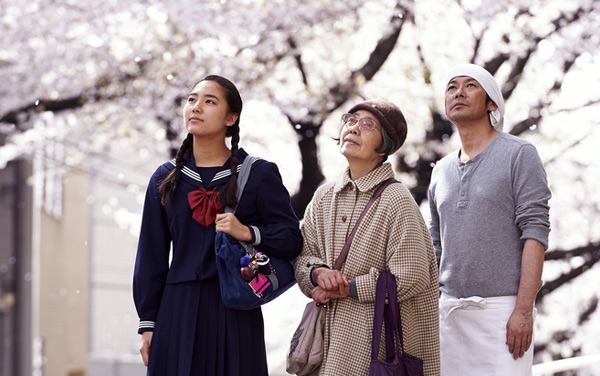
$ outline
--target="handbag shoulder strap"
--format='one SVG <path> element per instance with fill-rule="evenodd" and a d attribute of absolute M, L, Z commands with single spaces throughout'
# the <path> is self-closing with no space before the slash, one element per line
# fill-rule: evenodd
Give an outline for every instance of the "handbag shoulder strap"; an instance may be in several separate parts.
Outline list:
<path fill-rule="evenodd" d="M 397 298 L 397 284 L 394 276 L 391 272 L 381 271 L 377 283 L 375 304 L 373 324 L 371 358 L 373 360 L 377 360 L 380 346 L 382 326 L 385 324 L 386 340 L 386 359 L 390 363 L 396 355 L 400 355 L 404 353 L 402 325 L 401 315 L 399 309 Z"/>
<path fill-rule="evenodd" d="M 239 202 L 246 184 L 249 178 L 251 167 L 254 162 L 260 158 L 249 155 L 247 155 L 242 164 L 240 171 L 238 172 L 237 183 L 236 197 L 238 202 Z M 227 207 L 223 210 L 227 213 L 235 213 L 236 208 Z"/>
<path fill-rule="evenodd" d="M 363 218 L 367 212 L 373 204 L 382 193 L 385 188 L 389 185 L 393 183 L 398 182 L 395 178 L 390 178 L 382 183 L 374 193 L 359 217 L 355 225 L 347 239 L 342 250 L 335 263 L 333 268 L 339 270 L 340 270 L 347 257 L 350 247 L 356 232 Z"/>
<path fill-rule="evenodd" d="M 260 158 L 249 155 L 247 155 L 243 162 L 241 167 L 238 173 L 237 184 L 236 196 L 238 204 L 242 195 L 246 184 L 249 178 L 251 167 L 254 162 Z M 237 241 L 241 244 L 248 254 L 254 255 L 255 249 L 251 244 L 241 241 Z M 223 208 L 225 213 L 235 213 L 236 208 L 227 207 Z"/>
<path fill-rule="evenodd" d="M 387 315 L 386 325 L 391 326 L 392 331 L 397 338 L 396 345 L 398 353 L 404 353 L 404 346 L 402 324 L 402 319 L 397 298 L 397 285 L 395 277 L 391 272 L 384 272 L 387 274 L 388 284 L 388 306 L 385 308 L 389 308 Z M 393 343 L 387 345 L 389 349 Z"/>

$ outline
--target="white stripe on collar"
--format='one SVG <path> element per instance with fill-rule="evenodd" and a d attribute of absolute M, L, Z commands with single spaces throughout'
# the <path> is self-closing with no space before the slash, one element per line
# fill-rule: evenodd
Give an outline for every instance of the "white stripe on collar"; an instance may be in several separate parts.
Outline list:
<path fill-rule="evenodd" d="M 183 166 L 182 173 L 194 180 L 203 183 L 203 182 L 199 174 L 186 166 Z M 211 182 L 213 182 L 231 175 L 231 169 L 227 169 L 219 172 L 214 176 Z M 176 166 L 175 158 L 169 161 L 173 166 Z M 243 165 L 239 163 L 236 169 L 238 173 Z"/>

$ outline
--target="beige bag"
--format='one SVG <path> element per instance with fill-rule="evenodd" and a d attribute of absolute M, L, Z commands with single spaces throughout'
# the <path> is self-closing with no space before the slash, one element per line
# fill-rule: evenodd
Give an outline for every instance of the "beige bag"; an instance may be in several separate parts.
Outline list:
<path fill-rule="evenodd" d="M 325 320 L 325 307 L 311 300 L 306 306 L 299 325 L 292 338 L 287 356 L 286 365 L 286 371 L 291 374 L 295 374 L 300 376 L 317 374 L 323 359 L 323 336 Z"/>

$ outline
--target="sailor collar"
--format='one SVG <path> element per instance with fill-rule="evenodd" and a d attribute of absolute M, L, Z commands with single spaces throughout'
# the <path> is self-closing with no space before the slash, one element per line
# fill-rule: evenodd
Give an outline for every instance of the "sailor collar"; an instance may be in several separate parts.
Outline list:
<path fill-rule="evenodd" d="M 203 181 L 199 173 L 195 171 L 195 161 L 192 155 L 188 160 L 181 170 L 182 174 L 182 179 L 193 185 L 201 184 L 203 186 L 208 187 L 212 186 L 217 182 L 230 176 L 231 176 L 230 159 L 227 160 L 222 167 L 222 170 L 216 173 L 210 182 L 203 182 Z M 241 148 L 238 152 L 238 157 L 241 159 L 236 168 L 236 173 L 240 171 L 242 164 L 241 162 L 249 155 Z M 175 168 L 176 164 L 176 159 L 174 158 L 169 161 L 170 167 Z"/>

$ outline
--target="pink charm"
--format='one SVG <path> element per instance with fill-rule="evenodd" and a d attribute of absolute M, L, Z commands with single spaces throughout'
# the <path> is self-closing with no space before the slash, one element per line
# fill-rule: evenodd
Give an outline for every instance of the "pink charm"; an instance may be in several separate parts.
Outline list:
<path fill-rule="evenodd" d="M 258 274 L 256 278 L 249 282 L 249 286 L 253 289 L 255 294 L 259 297 L 262 297 L 262 293 L 269 287 L 271 283 L 270 282 L 263 274 Z"/>

